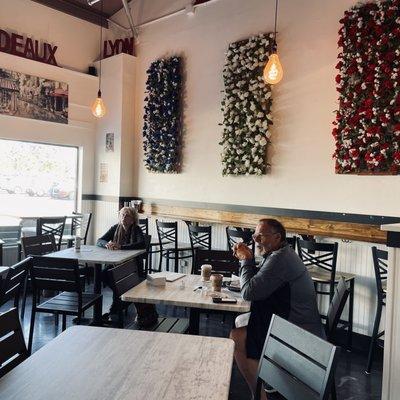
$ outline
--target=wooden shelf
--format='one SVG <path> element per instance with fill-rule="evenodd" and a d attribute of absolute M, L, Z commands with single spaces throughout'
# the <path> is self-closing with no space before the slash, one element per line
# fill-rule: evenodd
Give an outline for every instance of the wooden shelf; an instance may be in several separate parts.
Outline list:
<path fill-rule="evenodd" d="M 386 232 L 382 231 L 379 225 L 342 222 L 316 219 L 302 218 L 272 215 L 264 215 L 252 213 L 236 212 L 175 206 L 155 204 L 143 204 L 143 211 L 145 215 L 161 218 L 194 221 L 209 223 L 216 223 L 228 226 L 251 227 L 255 227 L 260 219 L 265 218 L 274 218 L 282 222 L 288 232 L 311 235 L 328 237 L 375 243 L 386 243 Z"/>

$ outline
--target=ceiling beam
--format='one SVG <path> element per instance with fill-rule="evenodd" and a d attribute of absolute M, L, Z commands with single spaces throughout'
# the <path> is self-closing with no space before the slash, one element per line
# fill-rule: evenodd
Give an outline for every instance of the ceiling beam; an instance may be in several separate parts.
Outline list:
<path fill-rule="evenodd" d="M 86 7 L 79 3 L 72 0 L 31 0 L 33 1 L 46 6 L 65 13 L 75 17 L 92 23 L 103 27 L 108 29 L 108 15 L 107 15 L 96 10 L 94 8 Z"/>

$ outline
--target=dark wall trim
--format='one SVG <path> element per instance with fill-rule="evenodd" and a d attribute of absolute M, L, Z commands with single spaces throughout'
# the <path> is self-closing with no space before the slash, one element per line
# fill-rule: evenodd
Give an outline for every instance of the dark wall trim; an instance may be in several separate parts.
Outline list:
<path fill-rule="evenodd" d="M 137 199 L 141 199 L 145 204 L 155 204 L 191 208 L 216 210 L 266 215 L 270 215 L 300 218 L 316 219 L 341 222 L 378 225 L 396 223 L 400 223 L 400 217 L 383 216 L 332 212 L 278 208 L 239 205 L 216 203 L 197 202 L 176 200 L 172 200 L 148 198 L 130 197 L 107 196 L 86 194 L 81 197 L 85 200 L 117 202 L 122 205 L 123 202 Z"/>

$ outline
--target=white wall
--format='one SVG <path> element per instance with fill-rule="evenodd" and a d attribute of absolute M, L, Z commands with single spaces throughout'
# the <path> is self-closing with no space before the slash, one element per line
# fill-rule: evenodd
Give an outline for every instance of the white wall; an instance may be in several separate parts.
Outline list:
<path fill-rule="evenodd" d="M 265 177 L 221 177 L 220 145 L 222 129 L 218 124 L 222 119 L 220 108 L 223 87 L 222 74 L 225 52 L 229 43 L 259 33 L 273 30 L 274 0 L 217 0 L 197 9 L 194 18 L 181 14 L 141 28 L 137 53 L 135 132 L 136 142 L 135 158 L 137 171 L 135 193 L 144 197 L 239 204 L 262 206 L 399 216 L 400 185 L 396 185 L 399 178 L 391 176 L 351 176 L 335 175 L 333 158 L 334 143 L 331 133 L 337 99 L 335 83 L 339 21 L 346 9 L 355 4 L 355 0 L 322 1 L 318 0 L 293 0 L 279 3 L 278 43 L 285 74 L 283 81 L 273 89 L 273 114 L 275 123 L 272 129 L 272 145 L 269 150 L 269 161 L 272 165 L 271 172 Z M 165 175 L 150 173 L 144 168 L 141 138 L 143 122 L 143 104 L 147 68 L 156 58 L 176 54 L 184 56 L 186 78 L 184 95 L 185 129 L 183 159 L 183 173 L 176 175 Z"/>
<path fill-rule="evenodd" d="M 87 72 L 89 65 L 98 57 L 99 51 L 99 32 L 100 27 L 77 18 L 57 11 L 53 9 L 34 2 L 30 0 L 0 0 L 0 28 L 8 32 L 12 32 L 54 45 L 58 46 L 56 53 L 56 59 L 59 66 L 83 72 Z"/>

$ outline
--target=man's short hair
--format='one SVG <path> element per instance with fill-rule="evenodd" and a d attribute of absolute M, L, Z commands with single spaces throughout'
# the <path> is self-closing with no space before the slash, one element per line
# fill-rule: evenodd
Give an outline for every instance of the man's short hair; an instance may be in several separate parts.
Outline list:
<path fill-rule="evenodd" d="M 259 220 L 259 223 L 262 223 L 268 225 L 273 231 L 273 233 L 279 233 L 281 237 L 281 242 L 285 241 L 286 239 L 286 231 L 282 223 L 275 219 L 272 219 L 267 218 Z"/>

